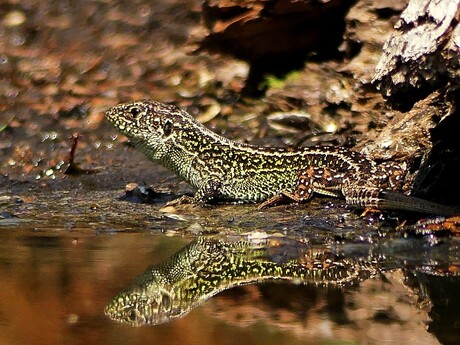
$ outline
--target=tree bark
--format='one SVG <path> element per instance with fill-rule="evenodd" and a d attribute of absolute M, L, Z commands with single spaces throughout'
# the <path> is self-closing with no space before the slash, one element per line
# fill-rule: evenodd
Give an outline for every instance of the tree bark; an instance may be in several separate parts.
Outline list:
<path fill-rule="evenodd" d="M 399 22 L 396 26 L 396 31 L 384 46 L 384 52 L 377 66 L 373 81 L 393 107 L 409 110 L 415 102 L 424 98 L 434 91 L 446 86 L 458 85 L 460 77 L 459 67 L 460 37 L 460 28 L 459 23 L 460 15 L 459 0 L 412 0 L 402 14 Z"/>
<path fill-rule="evenodd" d="M 396 31 L 384 45 L 384 51 L 376 69 L 373 81 L 392 107 L 400 110 L 382 131 L 373 143 L 368 144 L 365 149 L 371 151 L 375 157 L 388 158 L 390 151 L 392 156 L 400 154 L 416 174 L 413 175 L 412 194 L 448 203 L 459 204 L 460 184 L 458 177 L 458 166 L 460 166 L 460 142 L 458 138 L 458 130 L 460 123 L 460 116 L 458 109 L 460 73 L 459 69 L 460 47 L 460 0 L 412 0 L 401 15 Z"/>

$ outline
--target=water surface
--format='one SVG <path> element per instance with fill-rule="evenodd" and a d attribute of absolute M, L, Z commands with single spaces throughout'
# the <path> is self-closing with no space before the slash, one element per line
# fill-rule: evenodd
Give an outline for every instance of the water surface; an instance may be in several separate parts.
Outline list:
<path fill-rule="evenodd" d="M 2 227 L 0 246 L 0 338 L 4 344 L 141 344 L 150 343 L 173 344 L 233 344 L 245 339 L 246 344 L 365 343 L 381 343 L 382 338 L 389 343 L 415 343 L 434 344 L 438 342 L 433 332 L 447 343 L 454 343 L 459 317 L 451 308 L 457 303 L 458 279 L 433 276 L 426 259 L 422 267 L 431 274 L 400 268 L 386 272 L 384 277 L 375 277 L 351 287 L 319 287 L 285 283 L 267 283 L 231 289 L 215 296 L 194 309 L 183 318 L 157 326 L 133 327 L 110 320 L 104 314 L 104 308 L 115 295 L 126 287 L 149 266 L 162 262 L 192 241 L 191 237 L 172 237 L 146 232 L 88 234 L 87 228 L 64 232 L 25 229 L 12 231 Z M 361 249 L 344 246 L 341 250 L 359 257 Z"/>

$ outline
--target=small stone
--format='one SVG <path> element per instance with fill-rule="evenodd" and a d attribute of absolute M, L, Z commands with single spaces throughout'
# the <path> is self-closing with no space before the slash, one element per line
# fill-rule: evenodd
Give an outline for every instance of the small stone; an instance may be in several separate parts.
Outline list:
<path fill-rule="evenodd" d="M 130 192 L 134 191 L 138 186 L 138 184 L 136 183 L 128 183 L 125 187 L 125 191 Z"/>
<path fill-rule="evenodd" d="M 173 214 L 177 214 L 177 209 L 175 207 L 171 206 L 166 206 L 164 207 L 159 209 L 159 212 Z"/>
<path fill-rule="evenodd" d="M 248 240 L 252 241 L 255 240 L 267 239 L 268 238 L 268 234 L 264 231 L 261 231 L 257 230 L 248 234 Z"/>
<path fill-rule="evenodd" d="M 195 223 L 191 225 L 186 229 L 187 232 L 192 234 L 195 235 L 200 235 L 204 230 L 203 226 L 202 225 L 198 223 Z"/>
<path fill-rule="evenodd" d="M 3 24 L 8 27 L 12 27 L 21 25 L 25 22 L 26 18 L 25 14 L 23 12 L 19 11 L 11 11 L 5 16 L 3 20 Z"/>
<path fill-rule="evenodd" d="M 67 319 L 67 323 L 70 324 L 76 324 L 78 321 L 79 320 L 79 316 L 76 314 L 72 313 L 68 315 Z"/>

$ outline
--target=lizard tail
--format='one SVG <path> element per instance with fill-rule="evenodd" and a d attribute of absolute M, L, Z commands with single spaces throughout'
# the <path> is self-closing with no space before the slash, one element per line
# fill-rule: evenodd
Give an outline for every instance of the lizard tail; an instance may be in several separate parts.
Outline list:
<path fill-rule="evenodd" d="M 347 202 L 350 205 L 361 207 L 367 207 L 392 210 L 399 210 L 446 216 L 451 216 L 460 215 L 460 207 L 458 207 L 443 205 L 397 192 L 378 188 L 366 187 L 354 188 L 351 190 L 346 190 L 344 194 Z"/>
<path fill-rule="evenodd" d="M 451 216 L 460 215 L 460 207 L 450 206 L 440 204 L 429 201 L 412 196 L 407 195 L 389 190 L 381 190 L 378 205 L 379 208 L 388 209 L 404 210 L 409 211 L 432 214 L 438 215 Z"/>

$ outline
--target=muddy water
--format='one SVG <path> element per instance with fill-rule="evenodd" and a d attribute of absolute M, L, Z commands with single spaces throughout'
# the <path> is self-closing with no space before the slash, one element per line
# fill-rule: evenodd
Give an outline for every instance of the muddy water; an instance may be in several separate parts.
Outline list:
<path fill-rule="evenodd" d="M 113 321 L 104 315 L 104 308 L 117 293 L 127 288 L 135 278 L 150 266 L 163 262 L 195 239 L 192 235 L 170 236 L 142 229 L 119 232 L 115 224 L 110 231 L 95 231 L 91 228 L 49 229 L 45 227 L 3 224 L 0 229 L 0 339 L 2 344 L 142 344 L 149 343 L 172 344 L 235 344 L 244 339 L 246 344 L 318 344 L 326 343 L 349 344 L 386 342 L 390 344 L 409 343 L 418 344 L 455 343 L 458 339 L 458 290 L 460 283 L 455 277 L 443 277 L 450 264 L 458 263 L 458 244 L 447 239 L 434 246 L 425 238 L 406 240 L 387 240 L 375 245 L 353 243 L 319 246 L 356 260 L 375 261 L 383 272 L 352 286 L 338 287 L 321 287 L 288 283 L 264 283 L 229 289 L 195 307 L 182 318 L 156 326 L 135 327 Z M 278 236 L 277 254 L 270 258 L 276 261 L 281 256 L 307 245 L 296 240 L 283 251 L 284 242 Z M 235 237 L 218 236 L 221 241 L 234 241 Z M 239 238 L 257 240 L 249 234 Z M 258 245 L 259 250 L 266 243 L 263 238 Z"/>

